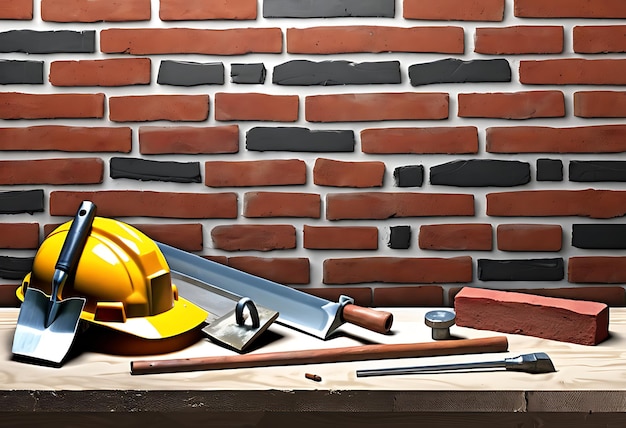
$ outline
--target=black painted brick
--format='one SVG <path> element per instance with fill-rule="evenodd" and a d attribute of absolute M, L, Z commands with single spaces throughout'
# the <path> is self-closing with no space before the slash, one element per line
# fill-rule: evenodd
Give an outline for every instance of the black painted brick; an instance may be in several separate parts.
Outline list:
<path fill-rule="evenodd" d="M 626 224 L 572 224 L 572 246 L 585 249 L 626 249 Z"/>
<path fill-rule="evenodd" d="M 113 157 L 110 161 L 110 177 L 114 179 L 125 178 L 146 181 L 160 181 L 184 183 L 201 183 L 201 179 L 200 166 L 199 162 L 154 161 L 142 159 Z"/>
<path fill-rule="evenodd" d="M 562 258 L 553 258 L 549 259 L 526 259 L 504 260 L 478 259 L 478 279 L 484 281 L 558 281 L 564 279 L 564 262 Z"/>
<path fill-rule="evenodd" d="M 0 33 L 0 52 L 20 52 L 32 54 L 63 53 L 91 53 L 95 52 L 95 30 L 90 30 L 81 32 L 68 30 L 54 31 L 13 30 Z"/>
<path fill-rule="evenodd" d="M 511 71 L 507 59 L 477 60 L 464 61 L 459 59 L 449 58 L 428 63 L 416 64 L 409 66 L 409 77 L 412 86 L 440 83 L 462 83 L 471 82 L 475 83 L 484 82 L 511 82 Z"/>
<path fill-rule="evenodd" d="M 35 190 L 0 192 L 0 214 L 12 214 L 25 213 L 44 212 L 44 191 L 40 189 Z"/>
<path fill-rule="evenodd" d="M 400 226 L 394 226 L 390 227 L 390 238 L 388 243 L 388 247 L 394 249 L 406 249 L 410 248 L 411 236 L 411 227 L 407 225 Z"/>
<path fill-rule="evenodd" d="M 157 81 L 158 84 L 180 86 L 215 85 L 220 85 L 224 84 L 224 65 L 221 63 L 204 63 L 177 61 L 162 60 L 160 64 Z"/>
<path fill-rule="evenodd" d="M 30 272 L 32 268 L 34 257 L 25 258 L 6 256 L 0 256 L 0 277 L 3 278 L 13 280 L 22 280 L 26 274 Z"/>
<path fill-rule="evenodd" d="M 307 128 L 295 127 L 256 127 L 249 130 L 246 134 L 246 148 L 251 151 L 279 151 L 302 152 L 353 152 L 355 144 L 354 132 L 351 130 L 311 130 Z"/>
<path fill-rule="evenodd" d="M 0 84 L 44 84 L 44 79 L 43 75 L 44 71 L 44 63 L 41 61 L 28 61 L 4 60 L 0 62 Z"/>
<path fill-rule="evenodd" d="M 262 84 L 265 82 L 266 74 L 266 70 L 263 63 L 256 63 L 242 64 L 238 63 L 231 65 L 231 80 L 233 83 L 246 84 Z"/>
<path fill-rule="evenodd" d="M 421 165 L 409 165 L 395 168 L 393 173 L 396 186 L 399 187 L 421 187 L 423 183 L 424 173 L 424 167 Z"/>
<path fill-rule="evenodd" d="M 626 181 L 626 161 L 570 161 L 569 166 L 569 180 L 575 182 L 605 182 L 609 181 L 618 182 L 622 182 Z"/>
<path fill-rule="evenodd" d="M 315 85 L 330 86 L 334 85 L 389 84 L 401 83 L 400 61 L 389 61 L 356 63 L 344 60 L 315 62 L 307 60 L 294 60 L 275 66 L 273 73 L 273 83 L 280 85 Z"/>
<path fill-rule="evenodd" d="M 458 160 L 434 166 L 430 170 L 430 183 L 436 185 L 444 185 L 466 187 L 497 186 L 498 187 L 515 186 L 527 184 L 530 180 L 530 166 L 527 162 L 514 161 L 473 159 L 475 160 Z"/>
<path fill-rule="evenodd" d="M 542 158 L 536 160 L 536 177 L 537 181 L 563 181 L 563 165 L 561 160 L 557 159 L 550 159 Z"/>
<path fill-rule="evenodd" d="M 291 0 L 263 0 L 263 16 L 266 18 L 321 18 L 344 17 L 384 17 L 393 18 L 395 15 L 395 4 L 394 0 L 317 0 L 313 1 Z"/>

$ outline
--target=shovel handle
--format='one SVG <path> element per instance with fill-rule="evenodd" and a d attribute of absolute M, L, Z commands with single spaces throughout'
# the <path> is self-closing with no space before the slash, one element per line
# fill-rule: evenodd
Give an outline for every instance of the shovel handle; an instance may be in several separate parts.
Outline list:
<path fill-rule="evenodd" d="M 341 316 L 344 321 L 349 323 L 354 324 L 369 330 L 385 334 L 390 332 L 393 321 L 393 315 L 392 313 L 359 306 L 354 304 L 348 304 L 343 307 Z"/>
<path fill-rule="evenodd" d="M 68 273 L 76 266 L 91 230 L 91 227 L 96 214 L 96 206 L 90 201 L 83 201 L 78 209 L 74 219 L 71 224 L 56 264 L 55 268 L 64 271 L 62 272 Z"/>

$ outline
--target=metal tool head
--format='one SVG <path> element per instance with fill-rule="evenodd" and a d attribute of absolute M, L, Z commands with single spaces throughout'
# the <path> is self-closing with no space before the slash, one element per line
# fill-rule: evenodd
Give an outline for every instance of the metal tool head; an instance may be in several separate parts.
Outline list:
<path fill-rule="evenodd" d="M 507 370 L 518 371 L 535 374 L 557 372 L 549 356 L 546 353 L 540 352 L 538 353 L 524 354 L 514 358 L 509 358 L 505 359 L 505 366 Z"/>

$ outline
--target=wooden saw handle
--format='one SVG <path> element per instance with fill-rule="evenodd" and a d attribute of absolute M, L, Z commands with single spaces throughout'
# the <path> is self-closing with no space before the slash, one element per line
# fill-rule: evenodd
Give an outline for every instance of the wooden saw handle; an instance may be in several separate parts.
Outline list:
<path fill-rule="evenodd" d="M 359 326 L 372 331 L 385 334 L 389 332 L 393 323 L 393 314 L 389 312 L 376 310 L 369 308 L 363 307 L 353 304 L 348 304 L 343 307 L 341 315 L 343 321 Z"/>
<path fill-rule="evenodd" d="M 498 352 L 505 352 L 508 348 L 508 342 L 505 336 L 496 337 L 472 339 L 446 340 L 431 342 L 400 344 L 378 344 L 354 346 L 341 348 L 307 350 L 223 356 L 188 358 L 182 359 L 131 361 L 131 374 L 135 375 L 194 371 L 277 366 L 371 360 L 467 354 Z"/>

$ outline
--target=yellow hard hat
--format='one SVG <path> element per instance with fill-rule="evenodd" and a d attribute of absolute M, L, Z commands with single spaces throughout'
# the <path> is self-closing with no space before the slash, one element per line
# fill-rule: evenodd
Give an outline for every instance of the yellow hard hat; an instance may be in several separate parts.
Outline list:
<path fill-rule="evenodd" d="M 83 297 L 87 300 L 80 318 L 95 324 L 145 339 L 167 339 L 193 330 L 205 321 L 207 312 L 178 295 L 176 286 L 172 284 L 169 266 L 156 243 L 134 227 L 113 219 L 96 217 L 75 271 L 75 277 L 68 280 L 59 294 L 60 299 L 71 297 Z M 22 302 L 27 287 L 37 288 L 49 295 L 56 262 L 68 232 L 71 222 L 67 222 L 54 230 L 42 243 L 34 259 L 32 270 L 24 279 L 16 294 Z"/>

